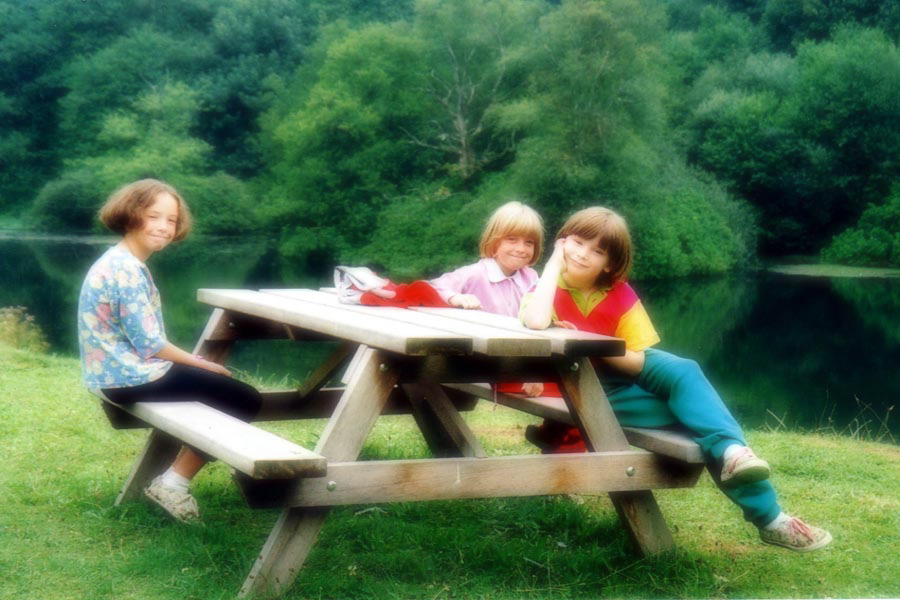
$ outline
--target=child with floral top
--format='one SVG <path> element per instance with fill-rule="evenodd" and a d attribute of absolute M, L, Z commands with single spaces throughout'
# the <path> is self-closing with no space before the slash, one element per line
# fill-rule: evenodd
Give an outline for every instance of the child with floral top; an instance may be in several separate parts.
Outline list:
<path fill-rule="evenodd" d="M 659 338 L 637 294 L 626 281 L 632 260 L 631 238 L 624 218 L 607 208 L 592 207 L 573 214 L 558 233 L 553 252 L 533 293 L 523 300 L 521 316 L 524 325 L 534 329 L 544 329 L 554 323 L 565 327 L 624 338 L 626 346 L 625 356 L 596 359 L 594 364 L 604 373 L 603 386 L 620 424 L 627 426 L 652 427 L 680 426 L 687 429 L 706 457 L 708 469 L 721 490 L 743 510 L 744 517 L 756 525 L 762 541 L 802 552 L 817 550 L 831 542 L 832 536 L 826 531 L 783 513 L 778 503 L 774 488 L 768 480 L 771 467 L 748 448 L 741 429 L 696 362 L 653 348 Z"/>
<path fill-rule="evenodd" d="M 261 407 L 261 397 L 253 387 L 233 379 L 226 368 L 180 349 L 166 339 L 159 293 L 145 262 L 152 254 L 163 249 L 171 242 L 185 238 L 191 230 L 191 217 L 186 203 L 172 186 L 154 179 L 144 179 L 125 186 L 113 193 L 100 211 L 100 220 L 111 230 L 123 236 L 121 241 L 106 251 L 90 268 L 81 288 L 78 307 L 78 333 L 84 383 L 93 392 L 119 404 L 153 401 L 199 400 L 245 421 L 252 419 Z M 178 520 L 189 521 L 200 518 L 196 503 L 188 484 L 207 459 L 189 447 L 184 446 L 169 469 L 154 479 L 144 493 Z"/>

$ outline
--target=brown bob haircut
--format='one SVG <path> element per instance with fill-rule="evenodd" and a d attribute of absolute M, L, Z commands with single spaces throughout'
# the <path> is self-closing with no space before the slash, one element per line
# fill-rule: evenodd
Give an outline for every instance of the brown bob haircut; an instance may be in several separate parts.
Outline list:
<path fill-rule="evenodd" d="M 519 236 L 533 240 L 535 244 L 534 253 L 529 265 L 534 265 L 541 256 L 543 243 L 543 223 L 539 214 L 533 209 L 516 200 L 506 203 L 495 210 L 489 219 L 482 234 L 480 245 L 480 254 L 484 259 L 493 257 L 501 240 L 509 236 Z"/>
<path fill-rule="evenodd" d="M 625 219 L 615 212 L 605 207 L 588 207 L 573 214 L 565 223 L 556 236 L 558 240 L 573 234 L 587 240 L 598 238 L 600 247 L 607 252 L 609 260 L 609 272 L 600 273 L 597 283 L 612 284 L 626 279 L 632 265 L 633 255 L 631 236 Z"/>
<path fill-rule="evenodd" d="M 170 185 L 157 179 L 143 179 L 123 186 L 111 194 L 99 212 L 99 219 L 108 228 L 118 234 L 124 235 L 131 231 L 138 229 L 143 225 L 142 214 L 146 208 L 152 205 L 158 194 L 165 192 L 174 197 L 178 205 L 178 217 L 175 234 L 172 240 L 177 241 L 186 238 L 192 228 L 192 218 L 187 205 L 179 193 Z"/>

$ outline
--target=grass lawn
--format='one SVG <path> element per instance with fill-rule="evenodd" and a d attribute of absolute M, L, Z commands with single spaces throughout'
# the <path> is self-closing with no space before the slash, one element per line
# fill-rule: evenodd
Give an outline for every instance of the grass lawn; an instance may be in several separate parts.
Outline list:
<path fill-rule="evenodd" d="M 606 497 L 561 497 L 416 503 L 347 507 L 334 510 L 289 598 L 394 598 L 751 597 L 895 597 L 900 595 L 900 581 L 895 564 L 900 533 L 900 447 L 833 436 L 788 433 L 748 432 L 755 450 L 773 464 L 775 484 L 787 509 L 831 530 L 836 540 L 830 548 L 806 556 L 764 545 L 705 474 L 695 489 L 662 491 L 656 495 L 675 535 L 678 551 L 658 559 L 636 558 Z M 113 431 L 96 402 L 80 386 L 78 361 L 18 351 L 0 343 L 0 599 L 206 599 L 234 597 L 276 517 L 277 511 L 252 511 L 244 505 L 222 464 L 211 465 L 199 475 L 193 487 L 205 519 L 202 527 L 177 524 L 143 501 L 116 508 L 112 502 L 147 434 L 143 431 Z M 521 436 L 531 417 L 484 403 L 466 417 L 490 454 L 534 452 Z M 427 450 L 408 417 L 383 417 L 364 449 L 366 457 L 425 457 Z M 265 426 L 311 448 L 324 423 L 278 423 Z"/>

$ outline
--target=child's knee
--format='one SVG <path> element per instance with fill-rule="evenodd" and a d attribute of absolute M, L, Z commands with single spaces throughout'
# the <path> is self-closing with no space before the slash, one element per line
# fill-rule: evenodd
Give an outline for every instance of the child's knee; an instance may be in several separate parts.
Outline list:
<path fill-rule="evenodd" d="M 691 378 L 704 377 L 703 372 L 698 362 L 693 359 L 674 356 L 671 366 L 672 370 L 681 378 Z"/>

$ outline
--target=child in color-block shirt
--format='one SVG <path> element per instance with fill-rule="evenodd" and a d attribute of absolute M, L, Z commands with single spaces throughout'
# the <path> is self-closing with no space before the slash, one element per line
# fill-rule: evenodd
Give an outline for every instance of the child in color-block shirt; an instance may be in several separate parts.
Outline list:
<path fill-rule="evenodd" d="M 659 339 L 637 295 L 626 280 L 632 261 L 631 235 L 623 218 L 608 208 L 592 207 L 573 214 L 558 233 L 553 252 L 533 293 L 524 300 L 521 312 L 522 323 L 533 329 L 544 329 L 554 323 L 564 327 L 621 337 L 626 341 L 625 356 L 595 359 L 595 364 L 603 373 L 604 390 L 621 425 L 651 427 L 679 426 L 686 429 L 704 453 L 710 473 L 720 489 L 743 510 L 744 518 L 756 525 L 762 541 L 802 552 L 817 550 L 831 542 L 832 538 L 828 532 L 784 513 L 778 504 L 774 488 L 768 480 L 770 469 L 768 463 L 755 455 L 747 445 L 741 429 L 696 362 L 653 348 Z"/>

